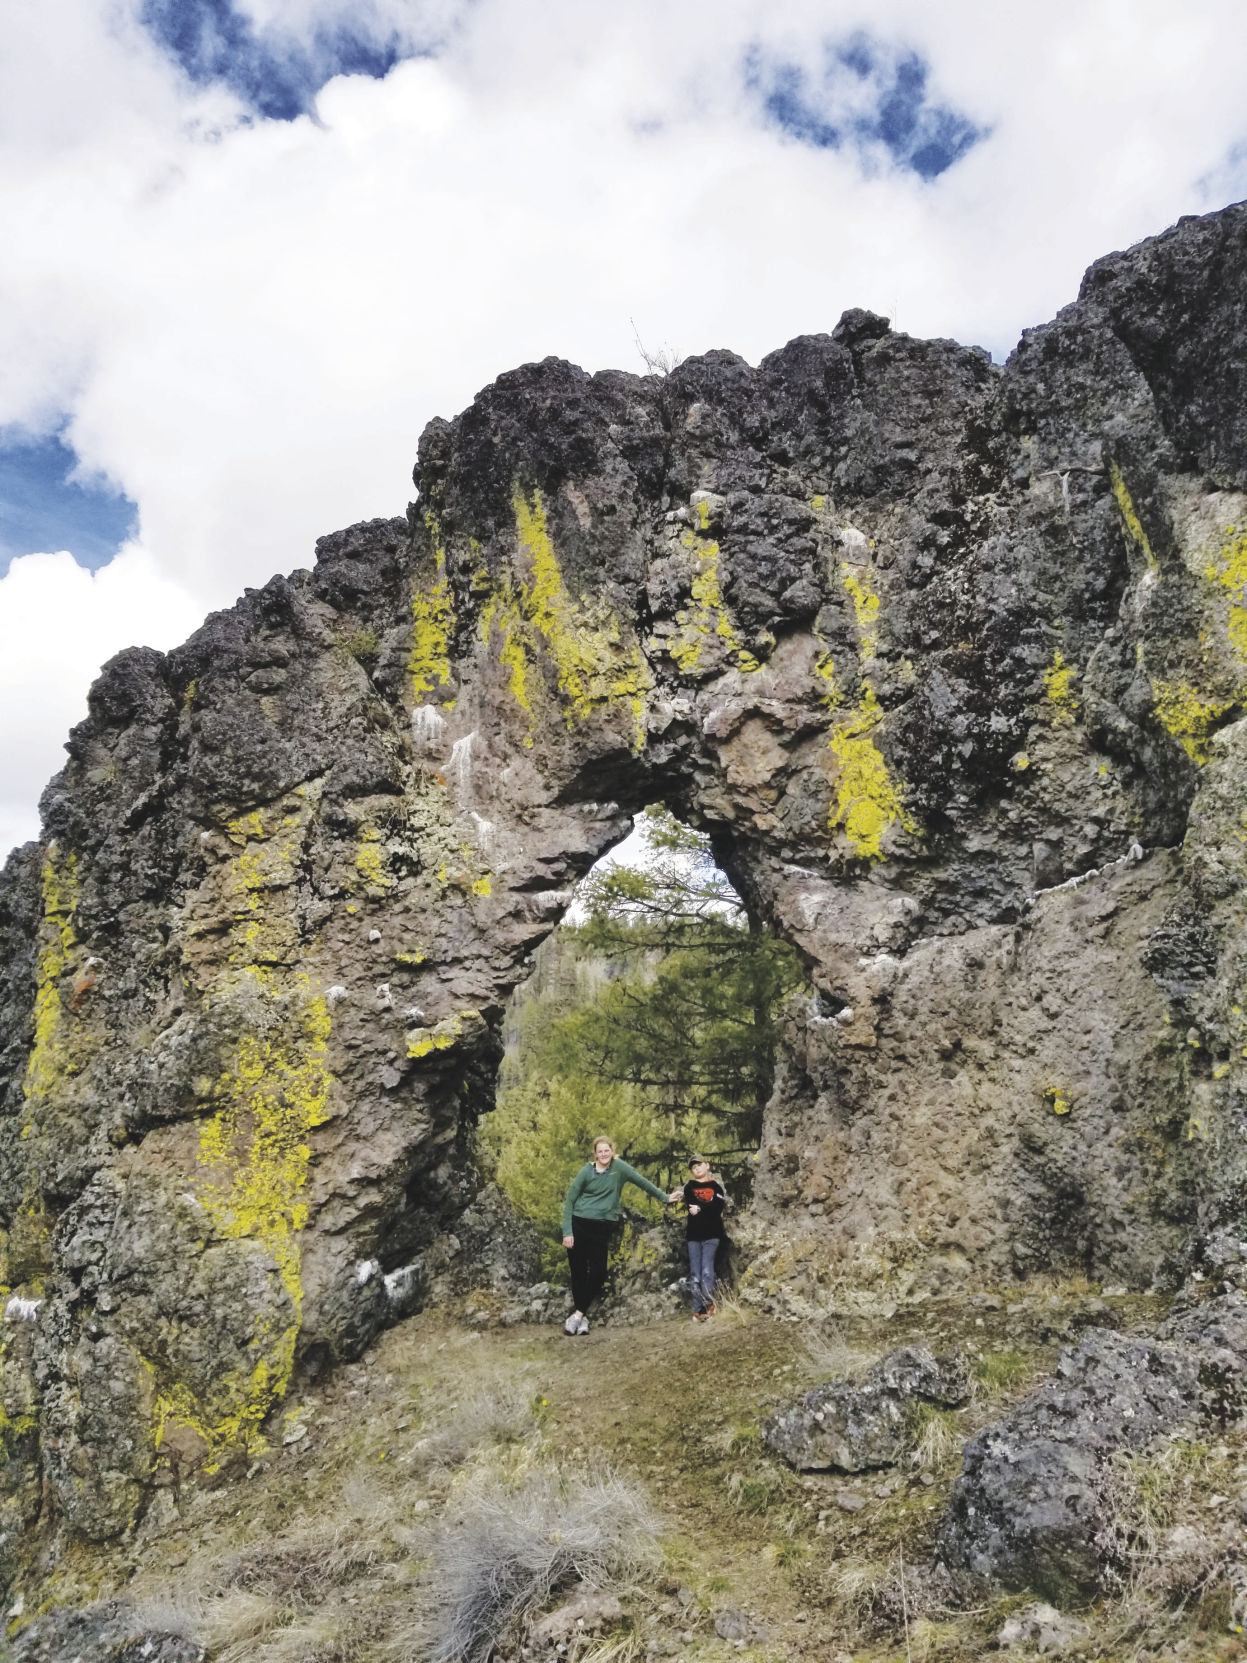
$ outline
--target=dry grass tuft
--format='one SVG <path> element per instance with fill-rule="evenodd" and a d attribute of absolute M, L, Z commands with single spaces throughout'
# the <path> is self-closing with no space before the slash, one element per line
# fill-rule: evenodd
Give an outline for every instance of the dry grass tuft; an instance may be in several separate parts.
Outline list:
<path fill-rule="evenodd" d="M 538 1424 L 534 1382 L 527 1371 L 496 1377 L 484 1383 L 457 1402 L 452 1412 L 438 1430 L 418 1444 L 414 1452 L 421 1466 L 448 1469 L 461 1465 L 471 1453 L 485 1445 L 517 1444 L 535 1431 Z"/>
<path fill-rule="evenodd" d="M 965 1441 L 965 1434 L 956 1413 L 929 1403 L 914 1401 L 909 1404 L 906 1414 L 906 1430 L 911 1446 L 911 1459 L 914 1465 L 926 1469 L 939 1469 L 959 1455 Z"/>
<path fill-rule="evenodd" d="M 321 1604 L 333 1589 L 369 1571 L 392 1552 L 383 1516 L 365 1520 L 348 1520 L 320 1528 L 305 1529 L 250 1545 L 223 1569 L 223 1579 L 229 1587 L 243 1590 L 270 1600 L 296 1606 Z"/>
<path fill-rule="evenodd" d="M 830 1324 L 822 1329 L 810 1329 L 804 1337 L 805 1362 L 810 1374 L 820 1380 L 857 1378 L 875 1359 L 850 1345 L 839 1327 Z"/>
<path fill-rule="evenodd" d="M 638 1632 L 631 1631 L 625 1634 L 593 1643 L 587 1649 L 576 1654 L 575 1663 L 638 1663 L 645 1654 L 644 1640 Z"/>
<path fill-rule="evenodd" d="M 889 1562 L 855 1557 L 848 1557 L 833 1562 L 828 1568 L 824 1586 L 829 1601 L 837 1607 L 844 1618 L 856 1628 L 864 1627 L 872 1620 L 878 1608 L 881 1596 L 890 1591 L 894 1577 L 894 1569 Z"/>
<path fill-rule="evenodd" d="M 541 1610 L 555 1591 L 576 1581 L 598 1589 L 628 1582 L 659 1564 L 658 1523 L 638 1486 L 614 1475 L 583 1477 L 552 1468 L 535 1470 L 515 1488 L 488 1476 L 465 1485 L 448 1525 L 435 1542 L 428 1580 L 432 1663 L 485 1663 L 497 1642 L 526 1616 Z"/>

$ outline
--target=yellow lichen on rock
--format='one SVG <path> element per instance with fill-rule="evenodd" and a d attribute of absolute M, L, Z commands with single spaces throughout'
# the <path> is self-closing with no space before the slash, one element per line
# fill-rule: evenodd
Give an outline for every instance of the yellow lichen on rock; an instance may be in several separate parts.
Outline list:
<path fill-rule="evenodd" d="M 1228 593 L 1231 598 L 1227 623 L 1227 630 L 1230 643 L 1241 660 L 1247 663 L 1247 535 L 1232 525 L 1226 528 L 1225 540 L 1217 557 L 1206 568 L 1206 576 Z"/>
<path fill-rule="evenodd" d="M 683 534 L 682 543 L 696 558 L 697 569 L 690 585 L 691 609 L 677 615 L 678 631 L 669 641 L 668 650 L 679 668 L 687 675 L 700 669 L 704 647 L 713 639 L 721 641 L 742 671 L 752 672 L 761 668 L 758 659 L 743 646 L 726 610 L 719 577 L 720 546 L 704 533 L 709 522 L 708 511 L 704 502 L 699 504 L 701 529 Z"/>
<path fill-rule="evenodd" d="M 412 640 L 408 664 L 413 699 L 417 704 L 427 694 L 446 690 L 452 683 L 450 664 L 451 641 L 454 625 L 454 613 L 447 572 L 446 551 L 437 521 L 432 512 L 426 512 L 423 519 L 434 550 L 435 575 L 426 587 L 417 583 L 412 592 Z"/>
<path fill-rule="evenodd" d="M 643 699 L 653 683 L 638 644 L 622 645 L 618 621 L 607 613 L 595 619 L 585 616 L 566 588 L 550 532 L 542 494 L 535 490 L 530 498 L 517 489 L 513 498 L 519 548 L 527 571 L 520 574 L 524 613 L 546 644 L 556 666 L 559 690 L 569 706 L 564 715 L 569 729 L 575 720 L 584 720 L 598 708 L 619 699 L 627 700 L 634 715 L 643 714 Z M 644 741 L 643 719 L 637 726 L 637 749 Z"/>
<path fill-rule="evenodd" d="M 882 837 L 898 821 L 911 835 L 919 835 L 919 828 L 906 811 L 883 757 L 871 735 L 884 716 L 872 688 L 866 684 L 861 702 L 835 724 L 828 743 L 839 767 L 834 780 L 834 797 L 828 821 L 832 828 L 842 828 L 857 856 L 871 860 L 883 858 Z"/>
<path fill-rule="evenodd" d="M 269 891 L 291 890 L 297 881 L 306 825 L 317 793 L 302 788 L 290 798 L 270 808 L 268 822 L 258 809 L 226 823 L 226 837 L 240 849 L 228 862 L 223 878 L 224 902 L 235 920 L 229 934 L 229 964 L 262 976 L 262 966 L 290 962 L 298 933 L 290 916 L 270 917 L 264 898 Z M 210 932 L 219 928 L 214 908 L 204 922 Z"/>
<path fill-rule="evenodd" d="M 1121 471 L 1116 462 L 1110 460 L 1108 468 L 1111 487 L 1127 534 L 1145 559 L 1147 570 L 1154 574 L 1158 569 L 1157 561 Z"/>
<path fill-rule="evenodd" d="M 1068 1115 L 1072 1107 L 1072 1101 L 1068 1089 L 1062 1086 L 1050 1085 L 1044 1089 L 1044 1099 L 1054 1115 L 1061 1117 Z"/>
<path fill-rule="evenodd" d="M 837 678 L 832 654 L 825 651 L 814 664 L 814 675 L 821 688 L 820 699 L 827 709 L 837 714 L 827 743 L 837 764 L 833 778 L 833 797 L 828 816 L 829 829 L 843 831 L 856 857 L 873 861 L 883 859 L 883 838 L 898 822 L 910 835 L 921 836 L 921 829 L 905 809 L 902 795 L 873 736 L 885 715 L 869 680 L 861 680 L 858 702 L 846 709 L 847 694 Z M 859 660 L 864 669 L 875 659 L 878 644 L 877 625 L 881 600 L 870 584 L 864 568 L 844 562 L 840 574 L 853 603 L 859 636 Z"/>
<path fill-rule="evenodd" d="M 1058 647 L 1054 652 L 1052 662 L 1044 672 L 1043 679 L 1046 698 L 1053 707 L 1058 722 L 1072 723 L 1081 704 L 1072 686 L 1078 674 L 1074 665 L 1068 662 Z"/>
<path fill-rule="evenodd" d="M 462 1010 L 442 1019 L 431 1027 L 412 1030 L 408 1035 L 407 1046 L 407 1055 L 410 1059 L 419 1060 L 434 1053 L 450 1049 L 459 1044 L 469 1033 L 483 1029 L 483 1020 L 476 1010 Z"/>
<path fill-rule="evenodd" d="M 393 880 L 388 871 L 380 832 L 374 827 L 367 825 L 361 828 L 359 845 L 357 849 L 354 863 L 356 871 L 368 888 L 385 891 L 393 887 Z"/>
<path fill-rule="evenodd" d="M 814 675 L 822 686 L 821 701 L 828 709 L 834 710 L 839 708 L 843 702 L 843 696 L 835 672 L 834 658 L 829 651 L 824 651 L 816 662 L 814 668 Z"/>
<path fill-rule="evenodd" d="M 550 532 L 544 501 L 539 490 L 527 495 L 517 488 L 513 497 L 517 545 L 516 577 L 506 574 L 483 606 L 480 621 L 481 640 L 488 646 L 496 633 L 500 639 L 499 662 L 507 673 L 509 691 L 528 719 L 524 745 L 532 747 L 538 720 L 533 701 L 538 686 L 533 673 L 543 651 L 553 663 L 564 722 L 569 730 L 602 709 L 623 700 L 632 716 L 635 734 L 634 749 L 641 750 L 645 740 L 645 699 L 653 682 L 638 643 L 625 644 L 618 620 L 604 607 L 589 609 L 574 599 L 566 586 Z"/>
<path fill-rule="evenodd" d="M 513 698 L 529 719 L 524 745 L 530 749 L 534 742 L 535 723 L 528 684 L 529 659 L 525 641 L 525 627 L 523 614 L 514 594 L 508 574 L 499 590 L 491 596 L 482 609 L 479 626 L 482 643 L 488 647 L 496 629 L 500 636 L 499 662 L 507 673 L 508 686 Z"/>
<path fill-rule="evenodd" d="M 262 1244 L 277 1271 L 293 1312 L 288 1323 L 261 1322 L 250 1344 L 251 1366 L 219 1382 L 208 1403 L 197 1402 L 180 1383 L 163 1384 L 158 1394 L 157 1436 L 171 1419 L 190 1425 L 205 1439 L 214 1460 L 229 1446 L 248 1447 L 272 1404 L 284 1394 L 290 1378 L 302 1309 L 299 1236 L 307 1221 L 305 1193 L 310 1154 L 308 1133 L 327 1118 L 330 1081 L 326 1054 L 332 1021 L 325 998 L 311 996 L 306 977 L 298 976 L 290 992 L 279 997 L 263 982 L 256 983 L 272 1027 L 244 1035 L 234 1048 L 213 1094 L 223 1105 L 199 1130 L 197 1195 L 221 1240 L 250 1239 Z"/>
<path fill-rule="evenodd" d="M 1155 702 L 1154 712 L 1163 727 L 1180 742 L 1189 757 L 1201 767 L 1209 760 L 1209 739 L 1223 717 L 1236 706 L 1234 700 L 1203 700 L 1195 688 L 1185 682 L 1159 682 L 1154 685 Z"/>
<path fill-rule="evenodd" d="M 73 922 L 79 899 L 76 859 L 72 854 L 60 861 L 55 844 L 49 846 L 41 871 L 42 901 L 41 946 L 37 961 L 34 1012 L 34 1036 L 24 1079 L 24 1096 L 29 1104 L 47 1097 L 72 1063 L 66 1054 L 63 1033 L 65 1016 L 60 985 L 72 962 L 77 944 Z"/>
<path fill-rule="evenodd" d="M 844 562 L 840 568 L 842 579 L 853 603 L 859 637 L 859 655 L 863 665 L 874 659 L 878 646 L 877 625 L 881 599 L 870 585 L 867 569 Z"/>

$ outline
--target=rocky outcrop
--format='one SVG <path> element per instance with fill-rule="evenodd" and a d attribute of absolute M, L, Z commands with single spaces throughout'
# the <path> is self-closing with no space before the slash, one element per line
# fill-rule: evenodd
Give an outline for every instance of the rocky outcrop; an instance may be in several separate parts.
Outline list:
<path fill-rule="evenodd" d="M 8 1540 L 42 1505 L 96 1538 L 122 1530 L 189 1473 L 245 1459 L 296 1370 L 350 1356 L 427 1289 L 484 1276 L 452 1229 L 477 1192 L 471 1128 L 491 1102 L 503 1005 L 581 875 L 656 797 L 703 828 L 752 910 L 804 955 L 812 991 L 793 1003 L 759 1165 L 758 1212 L 787 1241 L 808 1236 L 845 1278 L 915 1289 L 1064 1265 L 1131 1285 L 1174 1280 L 1243 1193 L 1242 800 L 1247 761 L 1247 435 L 1242 352 L 1247 209 L 1233 208 L 1097 264 L 1074 305 L 1026 337 L 1003 370 L 975 348 L 906 338 L 862 311 L 751 366 L 727 351 L 688 360 L 666 378 L 586 373 L 553 359 L 512 372 L 421 438 L 414 506 L 320 540 L 314 569 L 272 579 L 170 654 L 127 651 L 105 668 L 44 803 L 44 841 L 15 855 L 0 885 L 0 1280 L 37 1311 L 31 1331 L 5 1323 L 2 1531 Z"/>
<path fill-rule="evenodd" d="M 1055 1377 L 1032 1393 L 1007 1418 L 986 1428 L 965 1447 L 963 1467 L 940 1530 L 938 1554 L 947 1567 L 1010 1589 L 1032 1588 L 1061 1605 L 1088 1597 L 1119 1582 L 1124 1546 L 1116 1532 L 1116 1487 L 1110 1462 L 1119 1453 L 1145 1450 L 1165 1434 L 1194 1430 L 1201 1420 L 1226 1425 L 1228 1403 L 1241 1410 L 1247 1374 L 1247 1300 L 1237 1294 L 1192 1310 L 1162 1329 L 1163 1340 L 1153 1341 L 1091 1328 L 1076 1348 L 1062 1353 Z"/>
<path fill-rule="evenodd" d="M 912 1412 L 924 1405 L 955 1407 L 965 1403 L 971 1390 L 963 1358 L 938 1358 L 923 1346 L 908 1346 L 891 1353 L 874 1366 L 860 1383 L 841 1380 L 830 1381 L 805 1394 L 797 1404 L 772 1416 L 762 1431 L 765 1443 L 797 1469 L 858 1472 L 899 1462 L 913 1442 Z"/>

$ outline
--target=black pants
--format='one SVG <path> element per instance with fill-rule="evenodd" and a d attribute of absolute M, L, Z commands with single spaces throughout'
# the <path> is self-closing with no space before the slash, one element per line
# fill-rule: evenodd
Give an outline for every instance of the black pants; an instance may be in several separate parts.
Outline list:
<path fill-rule="evenodd" d="M 616 1223 L 574 1216 L 572 1223 L 573 1246 L 567 1250 L 571 1274 L 574 1308 L 584 1314 L 600 1294 L 606 1279 L 608 1252 Z"/>

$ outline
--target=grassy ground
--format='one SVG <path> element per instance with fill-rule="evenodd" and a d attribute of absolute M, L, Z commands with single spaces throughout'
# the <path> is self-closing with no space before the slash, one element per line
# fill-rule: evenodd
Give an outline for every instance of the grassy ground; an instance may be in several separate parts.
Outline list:
<path fill-rule="evenodd" d="M 608 1663 L 666 1656 L 696 1660 L 958 1663 L 987 1654 L 1018 1597 L 960 1613 L 922 1608 L 921 1571 L 966 1438 L 1024 1391 L 1087 1320 L 1151 1324 L 1158 1312 L 1146 1299 L 1098 1300 L 1090 1290 L 1061 1289 L 915 1309 L 828 1327 L 778 1321 L 729 1303 L 705 1326 L 680 1316 L 639 1329 L 605 1325 L 574 1341 L 554 1327 L 468 1331 L 444 1316 L 425 1313 L 383 1336 L 367 1357 L 293 1403 L 247 1475 L 159 1501 L 133 1540 L 106 1552 L 79 1546 L 31 1564 L 19 1624 L 39 1608 L 126 1593 L 149 1616 L 202 1638 L 218 1663 L 391 1663 L 433 1655 L 439 1577 L 447 1577 L 446 1541 L 538 1477 L 567 1484 L 610 1470 L 622 1481 L 642 1536 L 619 1547 L 611 1576 L 623 1613 L 568 1637 L 565 1657 Z M 1175 1530 L 1196 1560 L 1211 1516 L 1225 1522 L 1247 1486 L 1247 1448 L 1230 1437 L 1213 1446 L 1173 1446 L 1157 1461 L 1124 1464 L 1118 1480 L 1141 1558 L 1127 1597 L 1082 1614 L 1090 1629 L 1074 1656 L 1113 1663 L 1247 1657 L 1247 1648 L 1227 1632 L 1228 1596 L 1209 1559 L 1181 1567 L 1170 1550 Z M 977 1394 L 966 1410 L 915 1416 L 912 1459 L 900 1467 L 858 1477 L 796 1474 L 768 1455 L 759 1433 L 769 1411 L 822 1379 L 861 1367 L 909 1341 L 969 1350 Z"/>

